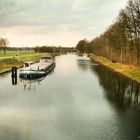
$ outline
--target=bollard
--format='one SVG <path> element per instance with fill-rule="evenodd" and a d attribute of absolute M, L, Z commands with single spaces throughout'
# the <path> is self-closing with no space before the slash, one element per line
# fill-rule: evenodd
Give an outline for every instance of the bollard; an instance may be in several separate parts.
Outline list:
<path fill-rule="evenodd" d="M 12 85 L 16 85 L 17 83 L 17 68 L 16 67 L 12 67 L 12 76 L 11 74 L 12 80 Z"/>

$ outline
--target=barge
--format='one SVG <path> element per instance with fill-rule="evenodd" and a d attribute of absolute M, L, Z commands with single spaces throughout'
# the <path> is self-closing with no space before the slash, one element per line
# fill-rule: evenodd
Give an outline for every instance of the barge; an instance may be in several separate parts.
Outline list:
<path fill-rule="evenodd" d="M 40 62 L 36 63 L 24 68 L 20 69 L 19 73 L 19 77 L 22 79 L 28 80 L 32 79 L 36 79 L 47 75 L 49 72 L 53 70 L 55 66 L 55 62 L 53 58 L 52 61 L 50 58 L 49 61 L 45 58 L 43 57 Z"/>

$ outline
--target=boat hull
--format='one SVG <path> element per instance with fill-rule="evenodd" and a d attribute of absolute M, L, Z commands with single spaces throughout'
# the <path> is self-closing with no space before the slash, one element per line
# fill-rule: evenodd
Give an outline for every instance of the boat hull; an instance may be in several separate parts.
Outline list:
<path fill-rule="evenodd" d="M 24 71 L 20 71 L 19 76 L 21 79 L 28 80 L 38 79 L 39 78 L 45 76 L 54 69 L 55 65 L 55 63 L 53 63 L 47 67 L 43 70 L 29 70 L 25 71 L 27 70 Z"/>

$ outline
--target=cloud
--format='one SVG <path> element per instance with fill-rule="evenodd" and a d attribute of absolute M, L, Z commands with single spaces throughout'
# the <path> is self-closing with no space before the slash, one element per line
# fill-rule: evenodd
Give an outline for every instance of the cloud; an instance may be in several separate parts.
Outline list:
<path fill-rule="evenodd" d="M 101 0 L 1 0 L 0 5 L 0 35 L 12 39 L 16 40 L 17 36 L 20 41 L 23 40 L 23 37 L 26 38 L 26 36 L 31 37 L 31 40 L 33 40 L 33 36 L 35 39 L 39 36 L 40 40 L 45 39 L 39 42 L 44 42 L 49 39 L 54 40 L 62 45 L 66 46 L 66 44 L 63 38 L 67 40 L 71 41 L 71 45 L 76 46 L 75 42 L 79 39 L 86 38 L 92 38 L 98 35 L 104 31 L 113 21 L 117 17 L 119 10 L 125 6 L 128 0 L 107 0 L 109 1 Z M 25 43 L 31 45 L 34 43 L 28 43 L 25 38 Z M 61 38 L 56 36 L 61 34 Z M 74 38 L 71 40 L 70 34 Z M 57 39 L 62 39 L 58 41 L 56 41 Z M 9 37 L 8 34 L 13 36 Z M 14 42 L 11 39 L 10 42 Z M 16 41 L 15 43 L 12 45 L 16 45 Z M 23 41 L 21 41 L 22 45 Z M 30 41 L 28 42 L 34 42 Z"/>

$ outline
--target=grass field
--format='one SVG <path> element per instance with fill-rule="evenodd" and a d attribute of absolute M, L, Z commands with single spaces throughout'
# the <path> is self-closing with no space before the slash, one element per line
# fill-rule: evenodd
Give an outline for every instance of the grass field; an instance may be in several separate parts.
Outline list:
<path fill-rule="evenodd" d="M 7 52 L 6 56 L 5 54 L 4 56 L 3 52 L 0 52 L 0 73 L 6 72 L 11 70 L 12 67 L 15 66 L 19 68 L 20 67 L 24 65 L 22 64 L 26 61 L 35 61 L 39 60 L 41 56 L 45 55 L 47 53 L 36 53 L 24 52 L 20 52 L 19 51 L 18 56 L 16 56 L 17 52 Z"/>
<path fill-rule="evenodd" d="M 92 55 L 91 58 L 92 59 L 96 62 L 101 64 L 102 65 L 106 66 L 106 67 L 110 68 L 114 71 L 121 74 L 130 79 L 139 83 L 140 83 L 140 68 L 132 65 L 128 65 L 119 63 L 112 63 L 112 61 L 108 59 L 101 56 Z"/>
<path fill-rule="evenodd" d="M 3 51 L 0 51 L 0 57 L 5 57 L 16 56 L 18 54 L 20 56 L 25 55 L 29 55 L 31 53 L 28 51 L 19 51 L 21 52 L 17 51 L 6 51 L 6 53 L 5 55 Z"/>

